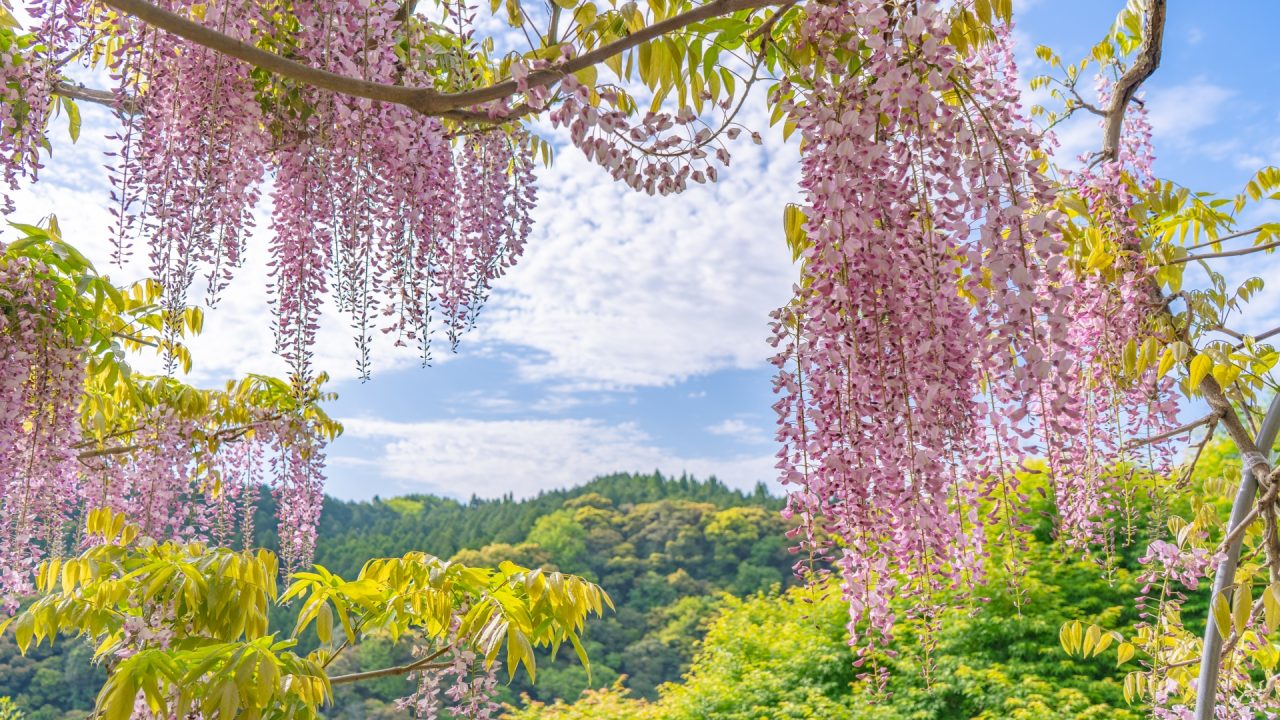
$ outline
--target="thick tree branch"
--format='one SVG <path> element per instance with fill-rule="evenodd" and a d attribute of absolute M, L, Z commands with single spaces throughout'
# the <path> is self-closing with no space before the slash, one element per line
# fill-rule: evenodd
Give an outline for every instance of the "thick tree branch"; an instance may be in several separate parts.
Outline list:
<path fill-rule="evenodd" d="M 1277 327 L 1252 337 L 1255 342 L 1260 342 L 1280 334 L 1280 327 Z"/>
<path fill-rule="evenodd" d="M 757 39 L 762 38 L 771 41 L 772 39 L 771 35 L 773 28 L 785 13 L 791 9 L 796 4 L 798 0 L 787 0 L 775 10 L 773 14 L 769 17 L 755 30 L 746 37 L 747 42 L 751 42 Z"/>
<path fill-rule="evenodd" d="M 413 15 L 416 10 L 417 0 L 406 0 L 399 8 L 393 19 L 394 22 L 403 22 Z"/>
<path fill-rule="evenodd" d="M 458 93 L 441 93 L 432 88 L 404 86 L 366 81 L 315 68 L 264 50 L 142 0 L 102 0 L 105 4 L 162 30 L 283 77 L 342 94 L 402 105 L 425 115 L 449 117 L 462 121 L 489 120 L 488 114 L 467 109 L 514 95 L 520 90 L 514 80 L 506 80 L 492 85 Z M 533 71 L 526 80 L 530 87 L 551 85 L 568 74 L 593 66 L 639 45 L 694 23 L 742 10 L 760 8 L 778 4 L 782 0 L 712 0 L 688 11 L 648 26 L 606 45 L 569 60 L 556 68 Z"/>
<path fill-rule="evenodd" d="M 451 666 L 451 663 L 432 663 L 443 655 L 450 649 L 445 647 L 418 660 L 404 665 L 363 672 L 341 675 L 330 678 L 330 684 L 335 685 L 352 683 L 382 677 L 407 674 L 416 670 L 429 669 L 440 669 Z"/>
<path fill-rule="evenodd" d="M 264 50 L 143 0 L 103 0 L 104 4 L 135 17 L 148 24 L 223 54 L 243 61 L 278 75 L 335 92 L 380 101 L 401 104 L 416 109 L 429 105 L 439 94 L 434 89 L 399 86 L 367 81 L 315 68 Z"/>
<path fill-rule="evenodd" d="M 75 450 L 83 450 L 75 455 L 81 462 L 97 457 L 124 454 L 149 447 L 152 445 L 126 445 L 85 450 L 108 439 L 127 436 L 146 429 L 146 424 L 133 427 L 107 434 L 101 438 L 84 441 L 71 446 Z M 285 416 L 281 413 L 276 413 L 259 420 L 245 424 L 220 429 L 209 435 L 211 439 L 222 442 L 230 442 L 235 441 L 254 429 L 278 420 Z"/>
<path fill-rule="evenodd" d="M 1105 161 L 1115 160 L 1118 156 L 1124 117 L 1129 103 L 1143 82 L 1151 76 L 1159 66 L 1161 55 L 1166 13 L 1166 0 L 1148 0 L 1148 7 L 1144 16 L 1143 41 L 1136 59 L 1116 83 L 1106 114 L 1105 133 L 1101 159 Z"/>
<path fill-rule="evenodd" d="M 84 101 L 106 106 L 115 109 L 122 109 L 127 113 L 135 113 L 138 109 L 135 100 L 131 98 L 118 99 L 114 92 L 96 89 L 66 82 L 60 82 L 55 86 L 53 93 L 70 99 Z"/>
<path fill-rule="evenodd" d="M 493 125 L 517 119 L 532 114 L 536 110 L 524 103 L 515 107 L 504 116 L 492 117 L 487 113 L 478 111 L 458 110 L 443 112 L 439 116 L 462 122 Z M 113 108 L 121 107 L 113 92 L 62 82 L 55 87 L 54 94 L 77 100 L 89 102 Z M 138 102 L 133 97 L 126 97 L 123 102 L 123 110 L 128 113 L 135 113 L 140 110 Z M 151 344 L 142 341 L 142 344 Z"/>
<path fill-rule="evenodd" d="M 694 23 L 742 10 L 763 8 L 779 4 L 781 0 L 713 0 L 683 13 L 645 27 L 623 38 L 571 59 L 556 67 L 530 72 L 526 80 L 529 87 L 550 85 L 567 75 L 597 64 L 639 45 Z M 441 96 L 449 103 L 457 103 L 452 107 L 463 107 L 485 103 L 515 94 L 518 89 L 514 80 L 507 80 L 484 88 Z"/>
<path fill-rule="evenodd" d="M 1259 513 L 1258 506 L 1274 502 L 1276 498 L 1276 488 L 1273 488 L 1259 498 L 1258 504 L 1251 509 L 1220 542 L 1216 553 L 1225 553 L 1228 548 L 1238 543 L 1249 527 L 1257 518 Z"/>
<path fill-rule="evenodd" d="M 1246 461 L 1260 457 L 1269 458 L 1269 446 L 1266 455 L 1262 453 L 1250 432 L 1245 426 L 1217 381 L 1212 375 L 1208 375 L 1200 382 L 1199 389 L 1212 410 L 1221 414 L 1221 421 L 1242 456 Z M 1264 478 L 1270 470 L 1269 460 L 1264 460 L 1244 469 Z"/>
<path fill-rule="evenodd" d="M 1184 433 L 1190 432 L 1203 425 L 1214 423 L 1222 416 L 1216 410 L 1199 419 L 1164 433 L 1150 437 L 1132 441 L 1126 445 L 1127 450 L 1163 441 Z"/>
<path fill-rule="evenodd" d="M 1256 233 L 1263 229 L 1261 225 L 1250 229 L 1234 233 L 1218 238 L 1207 240 L 1185 248 L 1191 250 L 1199 249 Z"/>
<path fill-rule="evenodd" d="M 86 451 L 80 453 L 76 456 L 82 462 L 89 459 L 111 455 L 126 454 L 140 449 L 145 446 L 131 445 L 125 445 Z"/>
<path fill-rule="evenodd" d="M 1233 257 L 1245 255 L 1280 248 L 1280 241 L 1275 241 L 1266 244 L 1230 251 L 1189 255 L 1167 261 L 1164 265 L 1172 265 L 1218 258 Z"/>

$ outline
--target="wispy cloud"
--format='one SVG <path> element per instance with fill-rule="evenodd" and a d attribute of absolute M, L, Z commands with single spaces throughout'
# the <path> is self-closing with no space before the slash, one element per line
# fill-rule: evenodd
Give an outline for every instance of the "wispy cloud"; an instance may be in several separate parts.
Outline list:
<path fill-rule="evenodd" d="M 783 148 L 779 135 L 770 132 L 762 148 L 742 139 L 732 144 L 733 162 L 716 185 L 696 186 L 679 197 L 647 197 L 614 182 L 575 148 L 562 149 L 553 168 L 541 174 L 537 224 L 525 259 L 500 283 L 477 335 L 485 341 L 527 348 L 516 360 L 526 379 L 565 381 L 578 385 L 596 383 L 618 387 L 662 385 L 722 369 L 761 367 L 768 358 L 768 313 L 786 301 L 795 273 L 780 234 L 783 204 L 796 195 L 797 168 L 794 147 Z M 768 127 L 762 109 L 744 120 L 751 127 Z"/>
<path fill-rule="evenodd" d="M 364 458 L 334 458 L 336 463 L 375 470 L 382 480 L 376 483 L 364 482 L 366 488 L 378 486 L 386 493 L 390 484 L 396 492 L 431 492 L 457 496 L 495 497 L 509 492 L 524 498 L 540 491 L 578 485 L 600 474 L 615 471 L 690 473 L 703 478 L 713 474 L 729 485 L 748 489 L 760 481 L 771 482 L 775 475 L 771 454 L 720 457 L 684 457 L 657 446 L 649 435 L 633 422 L 611 424 L 593 419 L 537 420 L 470 420 L 406 423 L 367 419 L 343 419 L 347 437 L 362 439 L 372 453 Z M 358 488 L 345 489 L 344 495 L 361 494 Z"/>
<path fill-rule="evenodd" d="M 1187 83 L 1155 89 L 1149 95 L 1146 102 L 1158 152 L 1163 145 L 1182 149 L 1191 144 L 1197 131 L 1212 126 L 1222 117 L 1226 102 L 1235 95 L 1235 91 L 1213 83 L 1203 78 L 1196 78 Z"/>
<path fill-rule="evenodd" d="M 741 418 L 729 418 L 707 427 L 706 431 L 713 435 L 731 438 L 741 443 L 751 445 L 764 445 L 769 444 L 773 441 L 770 435 L 759 422 L 749 422 Z"/>

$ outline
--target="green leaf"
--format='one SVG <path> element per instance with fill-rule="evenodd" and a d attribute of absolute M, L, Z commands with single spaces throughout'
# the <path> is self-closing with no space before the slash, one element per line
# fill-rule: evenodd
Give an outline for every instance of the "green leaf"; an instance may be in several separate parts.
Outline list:
<path fill-rule="evenodd" d="M 1191 361 L 1189 371 L 1189 388 L 1194 391 L 1211 371 L 1213 367 L 1213 360 L 1206 354 L 1200 353 Z"/>
<path fill-rule="evenodd" d="M 1233 595 L 1233 610 L 1232 617 L 1235 631 L 1238 635 L 1243 632 L 1250 616 L 1253 602 L 1252 595 L 1252 585 L 1247 582 L 1238 587 Z"/>
<path fill-rule="evenodd" d="M 77 142 L 80 135 L 82 123 L 80 112 L 75 101 L 69 98 L 63 97 L 62 103 L 67 112 L 69 124 L 69 134 L 73 142 Z"/>
<path fill-rule="evenodd" d="M 809 245 L 806 232 L 804 228 L 807 218 L 801 207 L 793 203 L 785 205 L 783 221 L 786 242 L 792 254 L 793 262 L 798 261 Z"/>
<path fill-rule="evenodd" d="M 1124 642 L 1117 646 L 1117 667 L 1132 659 L 1135 653 L 1135 648 L 1130 642 Z"/>
<path fill-rule="evenodd" d="M 1212 617 L 1220 637 L 1225 638 L 1230 635 L 1232 627 L 1231 609 L 1224 592 L 1214 597 L 1211 607 Z"/>
<path fill-rule="evenodd" d="M 570 630 L 567 635 L 575 651 L 576 656 L 583 667 L 586 671 L 588 680 L 590 683 L 591 675 L 591 669 L 589 659 L 585 649 L 582 644 L 577 634 Z"/>
<path fill-rule="evenodd" d="M 8 9 L 2 4 L 0 4 L 0 28 L 11 28 L 21 30 L 21 25 Z"/>
<path fill-rule="evenodd" d="M 332 609 L 328 603 L 322 603 L 316 619 L 316 628 L 317 636 L 323 644 L 329 644 L 332 640 L 333 635 L 334 619 Z"/>
<path fill-rule="evenodd" d="M 1272 584 L 1263 591 L 1264 613 L 1264 620 L 1269 631 L 1273 632 L 1280 628 L 1280 581 Z"/>
<path fill-rule="evenodd" d="M 1166 347 L 1161 357 L 1157 370 L 1158 377 L 1163 377 L 1172 369 L 1176 362 L 1176 356 L 1174 352 L 1171 348 Z"/>

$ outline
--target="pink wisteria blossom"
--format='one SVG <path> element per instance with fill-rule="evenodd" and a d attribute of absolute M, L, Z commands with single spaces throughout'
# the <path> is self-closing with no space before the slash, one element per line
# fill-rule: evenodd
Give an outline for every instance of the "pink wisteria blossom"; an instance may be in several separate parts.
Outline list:
<path fill-rule="evenodd" d="M 978 581 L 987 554 L 985 526 L 994 525 L 1010 572 L 1018 572 L 1018 545 L 1028 499 L 1018 475 L 1047 472 L 1066 536 L 1084 544 L 1105 543 L 1103 519 L 1118 503 L 1126 442 L 1171 428 L 1176 408 L 1160 398 L 1153 371 L 1134 381 L 1098 373 L 1131 338 L 1141 342 L 1155 291 L 1120 219 L 1111 228 L 1122 253 L 1115 285 L 1074 269 L 1064 254 L 1062 215 L 1053 209 L 1054 194 L 1037 166 L 1047 148 L 1022 111 L 1007 28 L 982 50 L 959 58 L 945 43 L 950 15 L 938 2 L 901 5 L 902 17 L 891 18 L 881 2 L 848 0 L 809 8 L 802 31 L 821 61 L 779 90 L 801 134 L 806 241 L 795 300 L 775 314 L 779 467 L 791 493 L 787 512 L 803 519 L 799 538 L 809 566 L 822 573 L 826 558 L 840 574 L 851 610 L 850 633 L 864 653 L 887 643 L 894 620 L 890 598 L 912 597 L 916 613 L 928 618 L 943 593 L 965 592 Z M 1077 180 L 1091 201 L 1112 196 L 1120 165 L 1142 164 L 1140 125 L 1125 157 Z M 849 52 L 868 47 L 860 74 L 849 74 L 834 63 L 842 44 Z M 1147 448 L 1167 460 L 1164 446 Z M 1043 458 L 1043 471 L 1027 463 Z"/>

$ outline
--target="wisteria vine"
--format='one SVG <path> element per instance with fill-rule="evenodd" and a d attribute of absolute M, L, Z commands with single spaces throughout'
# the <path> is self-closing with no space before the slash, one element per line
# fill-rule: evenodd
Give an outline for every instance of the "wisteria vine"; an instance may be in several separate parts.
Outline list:
<path fill-rule="evenodd" d="M 1016 574 L 1028 500 L 1019 478 L 1029 472 L 1046 472 L 1061 516 L 1061 533 L 1085 547 L 1106 542 L 1104 519 L 1122 498 L 1116 462 L 1130 440 L 1159 434 L 1173 425 L 1175 407 L 1155 399 L 1154 368 L 1138 378 L 1111 371 L 1119 347 L 1142 340 L 1152 308 L 1150 283 L 1139 253 L 1125 245 L 1124 207 L 1106 208 L 1121 258 L 1108 278 L 1070 264 L 1052 189 L 1038 168 L 1047 150 L 1021 110 L 1007 29 L 978 51 L 959 56 L 945 42 L 953 16 L 938 3 L 885 3 L 851 0 L 809 8 L 801 33 L 820 60 L 777 91 L 804 139 L 802 158 L 805 224 L 802 277 L 794 301 L 774 314 L 781 469 L 791 493 L 787 512 L 799 516 L 808 568 L 821 573 L 828 562 L 839 571 L 851 610 L 850 630 L 867 663 L 889 642 L 895 598 L 914 598 L 914 613 L 928 625 L 938 605 L 974 587 L 993 548 Z M 1124 158 L 1076 179 L 1091 200 L 1111 196 Z M 858 73 L 846 73 L 839 59 L 853 54 L 862 60 Z M 1167 460 L 1167 447 L 1150 447 Z"/>
<path fill-rule="evenodd" d="M 97 386 L 91 377 L 109 365 L 117 377 L 128 368 L 92 352 L 105 328 L 99 318 L 82 316 L 68 298 L 77 296 L 75 280 L 40 259 L 0 246 L 0 475 L 0 598 L 10 611 L 19 597 L 31 591 L 34 569 L 45 557 L 55 557 L 93 540 L 73 533 L 86 511 L 105 507 L 127 514 L 149 538 L 214 541 L 227 546 L 256 544 L 254 521 L 261 486 L 271 489 L 278 503 L 280 554 L 290 569 L 310 563 L 322 497 L 324 446 L 332 431 L 327 420 L 308 414 L 283 381 L 246 380 L 224 392 L 202 392 L 169 378 L 138 376 Z M 109 424 L 98 409 L 85 418 L 89 393 L 110 392 L 122 402 L 119 414 Z"/>
<path fill-rule="evenodd" d="M 244 260 L 245 244 L 264 188 L 271 180 L 271 258 L 277 349 L 305 383 L 323 299 L 330 291 L 355 328 L 360 371 L 367 375 L 373 329 L 395 334 L 399 343 L 417 345 L 427 359 L 436 325 L 443 327 L 451 346 L 471 326 L 493 283 L 518 257 L 531 229 L 529 213 L 536 199 L 531 151 L 523 134 L 496 126 L 457 139 L 436 119 L 423 118 L 409 109 L 291 83 L 256 72 L 248 64 L 151 27 L 127 15 L 109 17 L 90 0 L 39 0 L 27 8 L 39 24 L 31 36 L 43 42 L 29 49 L 9 46 L 0 55 L 0 94 L 26 110 L 4 114 L 0 158 L 9 188 L 36 176 L 48 121 L 65 70 L 52 53 L 119 38 L 107 66 L 115 82 L 116 110 L 122 124 L 111 169 L 118 258 L 126 257 L 137 238 L 146 239 L 150 270 L 166 289 L 165 304 L 176 318 L 198 280 L 214 302 Z M 273 43 L 288 32 L 290 53 L 313 66 L 374 82 L 431 82 L 435 65 L 449 58 L 403 56 L 398 48 L 406 30 L 396 2 L 343 3 L 330 8 L 300 6 L 283 20 L 275 8 L 253 3 L 221 3 L 202 19 L 220 33 L 239 41 Z M 178 1 L 161 6 L 184 17 L 202 14 L 196 4 Z"/>

